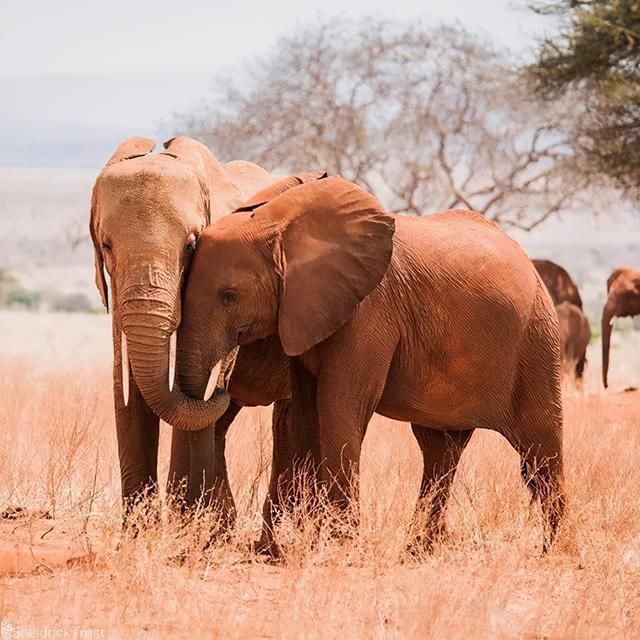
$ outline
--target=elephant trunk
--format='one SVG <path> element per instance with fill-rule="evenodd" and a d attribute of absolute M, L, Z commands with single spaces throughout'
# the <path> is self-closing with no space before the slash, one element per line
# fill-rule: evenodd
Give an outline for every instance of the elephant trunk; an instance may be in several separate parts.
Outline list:
<path fill-rule="evenodd" d="M 602 379 L 604 387 L 608 388 L 608 373 L 609 363 L 610 345 L 613 321 L 616 315 L 615 312 L 615 304 L 613 300 L 609 298 L 603 310 L 601 323 L 602 345 Z"/>
<path fill-rule="evenodd" d="M 144 299 L 144 301 L 125 302 L 123 306 L 122 326 L 123 390 L 126 395 L 124 378 L 127 377 L 127 358 L 137 385 L 147 404 L 160 418 L 181 430 L 188 431 L 201 430 L 213 423 L 225 412 L 229 403 L 229 397 L 226 391 L 218 388 L 208 401 L 196 400 L 185 395 L 177 383 L 170 389 L 170 340 L 174 326 L 169 305 Z M 157 311 L 165 306 L 166 312 Z M 154 310 L 150 310 L 150 306 L 154 306 Z"/>

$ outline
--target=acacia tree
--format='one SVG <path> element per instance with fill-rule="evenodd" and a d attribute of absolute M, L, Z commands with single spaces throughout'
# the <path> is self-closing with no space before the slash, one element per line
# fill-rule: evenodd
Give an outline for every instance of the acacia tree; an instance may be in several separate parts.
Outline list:
<path fill-rule="evenodd" d="M 576 141 L 576 148 L 583 152 L 587 169 L 601 172 L 613 178 L 619 186 L 640 190 L 640 0 L 542 0 L 531 4 L 533 10 L 542 14 L 554 15 L 560 18 L 560 28 L 557 36 L 545 39 L 541 44 L 536 64 L 529 69 L 536 82 L 538 94 L 554 100 L 570 91 L 579 91 L 583 100 L 582 116 L 573 122 L 572 131 Z"/>
<path fill-rule="evenodd" d="M 220 157 L 250 159 L 268 168 L 291 172 L 321 168 L 355 181 L 378 197 L 391 211 L 418 214 L 446 208 L 472 208 L 503 225 L 530 229 L 555 213 L 569 207 L 582 185 L 577 177 L 568 177 L 572 167 L 571 149 L 561 131 L 560 122 L 569 109 L 536 101 L 504 52 L 495 49 L 458 26 L 407 24 L 367 19 L 354 22 L 327 21 L 280 40 L 271 54 L 250 66 L 242 78 L 219 78 L 212 99 L 197 112 L 180 116 L 178 128 L 205 141 Z"/>

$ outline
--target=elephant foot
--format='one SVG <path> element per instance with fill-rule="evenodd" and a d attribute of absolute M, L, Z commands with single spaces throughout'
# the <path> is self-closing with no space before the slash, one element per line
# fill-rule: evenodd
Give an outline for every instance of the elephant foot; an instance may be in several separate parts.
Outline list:
<path fill-rule="evenodd" d="M 263 536 L 259 540 L 251 542 L 250 547 L 251 552 L 261 557 L 266 561 L 276 563 L 282 561 L 283 557 L 279 547 L 275 541 L 275 540 Z"/>
<path fill-rule="evenodd" d="M 446 535 L 446 531 L 444 527 L 431 527 L 426 531 L 416 534 L 406 547 L 406 552 L 408 556 L 415 560 L 420 560 L 434 553 L 435 546 L 443 540 Z"/>
<path fill-rule="evenodd" d="M 434 550 L 434 545 L 432 540 L 419 540 L 417 539 L 406 545 L 405 550 L 406 554 L 411 560 L 420 561 L 426 557 L 432 555 Z"/>

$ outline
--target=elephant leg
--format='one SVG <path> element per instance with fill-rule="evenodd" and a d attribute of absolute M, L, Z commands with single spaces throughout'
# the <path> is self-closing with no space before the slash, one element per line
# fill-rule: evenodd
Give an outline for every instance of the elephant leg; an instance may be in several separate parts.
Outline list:
<path fill-rule="evenodd" d="M 129 389 L 129 401 L 126 407 L 124 403 L 119 379 L 114 386 L 115 412 L 122 490 L 124 523 L 126 527 L 132 511 L 141 503 L 157 494 L 157 467 L 159 432 L 159 420 L 144 401 L 132 377 Z"/>
<path fill-rule="evenodd" d="M 423 472 L 416 512 L 416 516 L 422 515 L 426 506 L 427 519 L 425 528 L 417 532 L 411 546 L 414 550 L 429 549 L 435 540 L 445 533 L 445 509 L 459 460 L 473 433 L 474 429 L 458 431 L 440 431 L 412 423 L 412 431 L 421 449 L 423 460 Z"/>
<path fill-rule="evenodd" d="M 174 429 L 172 435 L 171 459 L 168 479 L 167 490 L 179 512 L 184 514 L 187 509 L 199 504 L 219 510 L 224 528 L 232 526 L 235 521 L 235 505 L 229 484 L 225 453 L 227 431 L 241 407 L 232 402 L 226 412 L 216 424 L 200 431 L 186 432 Z"/>
<path fill-rule="evenodd" d="M 242 407 L 232 401 L 226 412 L 215 425 L 214 434 L 214 471 L 211 483 L 206 486 L 208 501 L 219 513 L 222 527 L 225 531 L 235 526 L 237 511 L 229 481 L 226 453 L 226 438 L 230 427 Z"/>
<path fill-rule="evenodd" d="M 559 525 L 564 513 L 566 503 L 564 481 L 562 439 L 562 404 L 558 371 L 548 359 L 543 350 L 538 347 L 527 361 L 531 368 L 521 378 L 516 387 L 514 398 L 514 425 L 504 434 L 521 458 L 521 471 L 525 485 L 531 492 L 532 500 L 540 499 L 544 525 L 543 553 L 547 551 L 555 539 Z M 535 379 L 532 380 L 531 371 L 536 371 Z"/>
<path fill-rule="evenodd" d="M 565 496 L 561 442 L 557 441 L 541 444 L 536 438 L 529 441 L 520 440 L 512 444 L 519 454 L 521 459 L 521 474 L 525 485 L 531 493 L 532 503 L 539 498 L 544 522 L 544 531 L 543 552 L 547 552 L 556 537 L 559 524 L 564 514 L 566 501 Z"/>
<path fill-rule="evenodd" d="M 313 489 L 315 482 L 315 467 L 317 463 L 317 430 L 314 426 L 317 418 L 298 406 L 302 428 L 295 429 L 292 405 L 291 400 L 281 400 L 274 404 L 272 421 L 273 451 L 269 490 L 263 506 L 263 526 L 260 539 L 256 546 L 261 552 L 275 555 L 279 554 L 274 538 L 274 529 L 281 518 L 283 511 L 294 509 L 304 497 L 302 487 Z M 315 397 L 315 381 L 309 377 L 304 376 L 297 381 L 296 390 L 302 395 Z M 304 482 L 303 474 L 310 475 L 311 482 Z M 309 407 L 315 406 L 315 399 L 310 402 Z"/>
<path fill-rule="evenodd" d="M 190 469 L 189 460 L 189 432 L 179 430 L 172 427 L 170 462 L 166 490 L 167 496 L 171 507 L 179 514 L 183 514 L 187 507 L 187 499 L 189 487 L 189 473 Z"/>
<path fill-rule="evenodd" d="M 348 348 L 339 341 L 333 344 L 323 356 L 326 362 L 331 362 L 334 366 L 324 366 L 318 381 L 317 396 L 318 430 L 321 463 L 319 477 L 331 505 L 345 516 L 355 529 L 359 520 L 359 505 L 358 494 L 359 466 L 362 443 L 370 420 L 382 395 L 395 349 L 395 344 L 385 345 L 380 341 L 373 350 L 370 341 L 364 333 L 359 340 Z M 294 403 L 298 400 L 294 395 Z"/>

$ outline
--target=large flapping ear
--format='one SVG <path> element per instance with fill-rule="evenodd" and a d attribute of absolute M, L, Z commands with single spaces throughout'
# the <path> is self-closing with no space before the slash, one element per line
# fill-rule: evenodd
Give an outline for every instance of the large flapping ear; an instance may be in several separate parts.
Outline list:
<path fill-rule="evenodd" d="M 333 334 L 352 316 L 358 305 L 380 282 L 386 272 L 392 254 L 395 219 L 386 213 L 376 199 L 352 183 L 339 177 L 332 177 L 294 187 L 255 211 L 253 217 L 278 228 L 274 250 L 274 261 L 282 283 L 278 316 L 278 331 L 285 353 L 290 356 L 299 355 Z"/>
<path fill-rule="evenodd" d="M 92 191 L 91 203 L 90 226 L 90 233 L 94 248 L 95 278 L 95 283 L 101 297 L 102 302 L 106 309 L 109 310 L 109 303 L 108 288 L 104 271 L 104 263 L 102 249 L 97 233 L 97 180 Z"/>
<path fill-rule="evenodd" d="M 144 156 L 152 152 L 156 144 L 153 140 L 142 137 L 131 137 L 124 140 L 116 149 L 97 178 L 92 191 L 90 221 L 90 233 L 94 247 L 95 277 L 96 286 L 101 296 L 103 305 L 108 309 L 108 288 L 104 271 L 104 264 L 101 244 L 98 235 L 98 227 L 99 223 L 97 195 L 98 185 L 104 171 L 110 166 L 118 162 Z"/>
<path fill-rule="evenodd" d="M 200 142 L 192 138 L 184 136 L 178 136 L 164 142 L 165 153 L 188 163 L 199 177 L 207 202 L 207 211 L 210 222 L 230 213 L 237 204 L 239 197 L 239 192 L 230 179 L 226 171 L 208 148 Z"/>
<path fill-rule="evenodd" d="M 286 191 L 294 187 L 310 182 L 323 179 L 327 177 L 327 171 L 317 171 L 315 172 L 307 172 L 294 176 L 290 176 L 275 182 L 257 193 L 248 201 L 236 209 L 234 212 L 246 212 L 253 211 L 257 208 L 269 202 Z"/>

